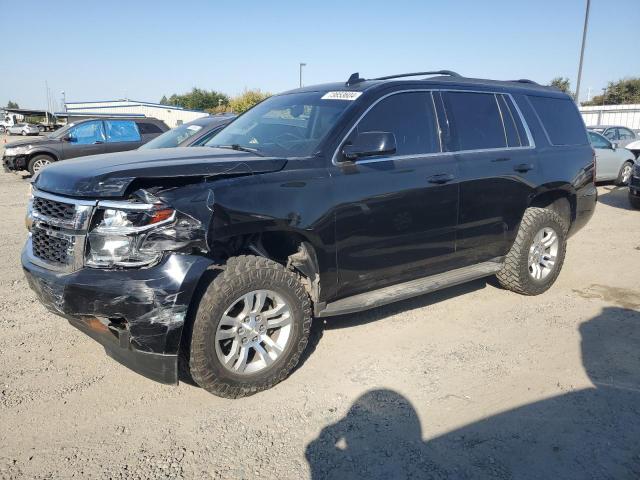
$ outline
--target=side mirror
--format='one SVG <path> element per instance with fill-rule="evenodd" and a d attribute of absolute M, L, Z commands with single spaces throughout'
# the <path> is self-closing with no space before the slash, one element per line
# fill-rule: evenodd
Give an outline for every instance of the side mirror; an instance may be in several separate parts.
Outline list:
<path fill-rule="evenodd" d="M 394 134 L 389 132 L 363 132 L 356 137 L 351 144 L 344 146 L 342 152 L 344 158 L 350 161 L 354 161 L 360 158 L 372 156 L 378 156 L 396 153 L 396 142 Z"/>
<path fill-rule="evenodd" d="M 617 149 L 618 145 L 617 143 L 613 142 L 611 142 L 611 148 L 614 152 Z"/>
<path fill-rule="evenodd" d="M 64 141 L 69 142 L 73 142 L 73 137 L 69 134 L 67 134 L 62 137 L 63 142 Z"/>

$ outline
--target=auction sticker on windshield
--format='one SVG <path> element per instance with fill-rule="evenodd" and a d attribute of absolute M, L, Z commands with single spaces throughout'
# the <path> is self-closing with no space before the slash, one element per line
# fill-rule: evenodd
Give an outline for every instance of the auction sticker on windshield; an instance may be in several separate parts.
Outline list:
<path fill-rule="evenodd" d="M 357 99 L 363 92 L 345 91 L 331 91 L 322 96 L 321 99 L 338 100 L 343 100 L 352 101 Z"/>

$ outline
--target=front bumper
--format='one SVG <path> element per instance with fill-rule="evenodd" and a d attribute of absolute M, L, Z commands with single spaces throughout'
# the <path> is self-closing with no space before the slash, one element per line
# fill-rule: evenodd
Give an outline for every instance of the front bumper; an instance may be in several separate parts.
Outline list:
<path fill-rule="evenodd" d="M 3 156 L 3 167 L 6 172 L 18 170 L 26 170 L 27 166 L 27 155 L 19 155 L 17 156 Z"/>
<path fill-rule="evenodd" d="M 178 355 L 183 326 L 197 285 L 203 273 L 213 262 L 208 258 L 195 255 L 167 254 L 161 263 L 151 268 L 123 270 L 105 270 L 86 268 L 70 273 L 54 272 L 32 263 L 30 239 L 22 252 L 22 266 L 29 284 L 44 305 L 52 312 L 65 318 L 74 326 L 100 343 L 108 355 L 136 372 L 159 382 L 173 384 L 178 383 Z"/>

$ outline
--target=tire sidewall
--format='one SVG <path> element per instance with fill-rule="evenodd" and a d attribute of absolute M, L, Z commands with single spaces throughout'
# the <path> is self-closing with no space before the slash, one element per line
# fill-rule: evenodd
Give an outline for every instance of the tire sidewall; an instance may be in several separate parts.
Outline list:
<path fill-rule="evenodd" d="M 42 160 L 40 159 L 45 160 L 45 159 L 49 161 L 49 164 L 53 163 L 53 160 L 49 157 L 45 155 L 38 155 L 34 157 L 28 162 L 27 169 L 32 176 L 36 176 L 36 172 L 34 172 L 34 166 L 37 160 Z"/>
<path fill-rule="evenodd" d="M 277 269 L 266 268 L 255 271 L 249 271 L 236 275 L 231 275 L 226 272 L 221 273 L 211 284 L 205 293 L 195 316 L 191 337 L 190 364 L 195 362 L 204 367 L 205 375 L 201 368 L 191 373 L 197 383 L 213 393 L 220 394 L 220 388 L 226 388 L 232 391 L 240 391 L 244 395 L 263 390 L 284 379 L 297 363 L 300 355 L 307 342 L 310 324 L 310 314 L 305 311 L 305 306 L 297 294 L 295 277 Z M 271 366 L 255 373 L 243 375 L 236 374 L 226 369 L 218 358 L 215 346 L 215 335 L 223 314 L 231 305 L 245 294 L 255 290 L 270 290 L 280 295 L 289 306 L 292 319 L 290 337 L 286 348 Z M 208 387 L 215 383 L 215 391 Z"/>
<path fill-rule="evenodd" d="M 542 293 L 551 287 L 559 275 L 565 258 L 567 234 L 564 227 L 551 212 L 544 212 L 547 214 L 536 217 L 531 226 L 532 228 L 525 233 L 523 240 L 524 248 L 520 251 L 519 265 L 521 270 L 520 275 L 526 284 L 525 287 L 528 293 L 534 295 Z M 553 270 L 543 279 L 537 280 L 532 277 L 529 271 L 528 259 L 529 257 L 529 250 L 537 233 L 545 227 L 549 227 L 553 229 L 558 237 L 559 242 L 558 247 L 558 252 Z"/>

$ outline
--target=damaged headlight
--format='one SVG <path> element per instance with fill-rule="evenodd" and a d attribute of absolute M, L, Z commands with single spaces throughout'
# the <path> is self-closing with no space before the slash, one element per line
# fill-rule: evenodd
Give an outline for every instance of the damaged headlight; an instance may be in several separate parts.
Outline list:
<path fill-rule="evenodd" d="M 153 264 L 159 261 L 163 253 L 162 246 L 155 241 L 150 240 L 158 230 L 169 227 L 174 222 L 176 213 L 174 209 L 156 205 L 142 204 L 118 205 L 113 208 L 105 202 L 96 210 L 88 236 L 88 246 L 85 261 L 86 266 L 98 268 L 106 268 L 115 266 L 128 267 L 138 267 Z"/>
<path fill-rule="evenodd" d="M 30 147 L 30 145 L 25 146 L 9 147 L 5 148 L 4 155 L 7 156 L 16 156 L 26 154 Z"/>

